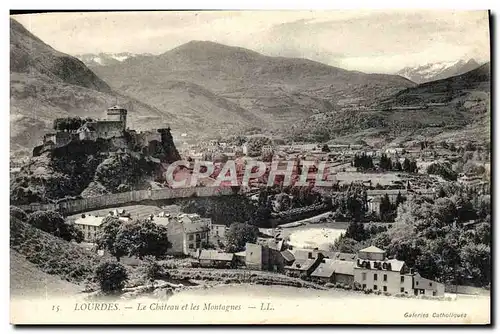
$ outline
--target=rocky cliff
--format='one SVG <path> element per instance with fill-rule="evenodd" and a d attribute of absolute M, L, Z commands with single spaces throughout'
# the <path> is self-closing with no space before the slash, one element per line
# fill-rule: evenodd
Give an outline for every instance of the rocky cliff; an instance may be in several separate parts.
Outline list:
<path fill-rule="evenodd" d="M 71 197 L 86 197 L 132 190 L 147 189 L 153 181 L 163 181 L 164 163 L 170 163 L 181 158 L 173 142 L 169 129 L 161 129 L 161 141 L 151 141 L 145 146 L 137 146 L 133 141 L 125 139 L 121 140 L 116 139 L 91 141 L 73 141 L 64 146 L 43 151 L 40 155 L 32 157 L 27 165 L 23 166 L 20 172 L 11 183 L 11 204 L 25 204 L 33 202 L 45 203 Z"/>

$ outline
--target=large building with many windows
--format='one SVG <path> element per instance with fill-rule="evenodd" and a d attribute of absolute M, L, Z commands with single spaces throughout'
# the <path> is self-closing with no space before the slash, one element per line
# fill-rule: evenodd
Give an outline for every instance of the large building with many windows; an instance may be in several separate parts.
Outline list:
<path fill-rule="evenodd" d="M 438 296 L 444 295 L 444 284 L 427 279 L 421 277 L 418 273 L 414 273 L 404 262 L 396 259 L 387 259 L 385 251 L 374 246 L 371 246 L 359 251 L 358 255 L 354 268 L 354 282 L 359 285 L 362 289 L 367 290 L 386 292 L 392 294 L 396 294 L 400 293 L 417 295 Z"/>
<path fill-rule="evenodd" d="M 168 232 L 168 239 L 172 246 L 167 252 L 171 254 L 182 254 L 187 255 L 201 249 L 209 240 L 209 234 L 210 230 L 209 225 L 209 221 L 203 219 L 196 215 L 181 214 L 177 217 L 170 220 L 167 226 Z"/>

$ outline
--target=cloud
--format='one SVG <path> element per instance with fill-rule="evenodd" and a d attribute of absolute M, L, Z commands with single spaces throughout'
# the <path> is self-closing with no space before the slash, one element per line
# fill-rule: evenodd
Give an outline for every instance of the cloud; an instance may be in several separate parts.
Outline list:
<path fill-rule="evenodd" d="M 15 17 L 32 32 L 54 48 L 70 54 L 126 51 L 130 52 L 159 54 L 191 40 L 207 40 L 251 49 L 268 55 L 307 58 L 332 65 L 373 72 L 394 72 L 405 66 L 435 61 L 452 60 L 464 57 L 474 57 L 480 60 L 489 59 L 489 48 L 488 15 L 486 11 L 378 11 L 262 11 L 258 12 L 238 11 L 169 12 L 69 13 L 27 15 Z"/>

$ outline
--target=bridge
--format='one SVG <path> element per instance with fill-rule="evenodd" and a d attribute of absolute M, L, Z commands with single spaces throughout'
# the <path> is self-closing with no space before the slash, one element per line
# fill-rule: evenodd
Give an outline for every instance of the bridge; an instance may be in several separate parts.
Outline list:
<path fill-rule="evenodd" d="M 164 201 L 185 198 L 208 197 L 227 196 L 239 194 L 239 187 L 193 187 L 191 188 L 166 188 L 150 190 L 142 190 L 125 192 L 78 199 L 66 200 L 56 203 L 33 203 L 25 205 L 18 205 L 19 208 L 27 212 L 42 211 L 50 210 L 57 211 L 65 215 L 69 215 L 89 211 L 135 204 L 143 204 L 156 203 Z"/>

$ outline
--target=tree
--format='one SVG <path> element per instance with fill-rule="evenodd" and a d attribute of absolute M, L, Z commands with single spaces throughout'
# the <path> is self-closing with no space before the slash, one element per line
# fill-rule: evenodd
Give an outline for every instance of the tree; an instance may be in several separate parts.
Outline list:
<path fill-rule="evenodd" d="M 365 169 L 373 169 L 374 165 L 373 166 L 373 161 L 372 157 L 367 155 L 364 152 L 360 155 L 356 154 L 354 157 L 353 164 L 354 167 Z"/>
<path fill-rule="evenodd" d="M 381 198 L 380 207 L 380 217 L 383 222 L 387 222 L 391 221 L 392 211 L 393 213 L 392 207 L 388 194 L 386 194 Z"/>
<path fill-rule="evenodd" d="M 326 144 L 325 143 L 322 147 L 322 152 L 331 152 L 331 151 L 328 145 Z"/>
<path fill-rule="evenodd" d="M 291 206 L 291 200 L 289 195 L 285 193 L 281 193 L 277 195 L 276 195 L 275 199 L 276 203 L 276 211 L 279 212 L 289 210 Z"/>
<path fill-rule="evenodd" d="M 37 228 L 67 241 L 71 241 L 73 240 L 79 243 L 83 241 L 83 234 L 80 230 L 76 228 L 74 224 L 66 222 L 65 220 L 58 212 L 49 210 L 50 211 L 38 211 L 31 213 L 28 217 L 27 222 L 33 226 Z"/>
<path fill-rule="evenodd" d="M 273 141 L 269 138 L 264 136 L 254 136 L 256 137 L 252 137 L 247 141 L 247 145 L 248 155 L 251 156 L 260 156 L 262 153 L 262 147 L 266 145 L 271 145 Z"/>
<path fill-rule="evenodd" d="M 363 223 L 354 221 L 349 224 L 346 230 L 345 237 L 348 238 L 358 241 L 362 241 L 367 239 L 369 237 L 369 233 L 365 230 Z"/>
<path fill-rule="evenodd" d="M 401 162 L 398 159 L 394 164 L 393 169 L 397 171 L 402 171 L 403 169 Z"/>
<path fill-rule="evenodd" d="M 161 276 L 162 272 L 162 268 L 153 256 L 146 256 L 143 260 L 139 269 L 143 276 L 147 281 L 152 282 L 160 276 Z"/>
<path fill-rule="evenodd" d="M 390 158 L 385 154 L 382 154 L 381 158 L 380 159 L 379 167 L 384 170 L 391 170 L 392 168 L 392 162 Z"/>
<path fill-rule="evenodd" d="M 412 160 L 410 163 L 409 170 L 410 173 L 417 173 L 418 169 L 417 165 L 416 160 Z"/>
<path fill-rule="evenodd" d="M 452 169 L 450 164 L 448 163 L 441 163 L 435 162 L 428 166 L 427 171 L 428 174 L 432 174 L 441 176 L 442 177 L 446 180 L 452 181 L 456 181 L 458 176 L 458 174 Z"/>
<path fill-rule="evenodd" d="M 107 293 L 113 293 L 121 291 L 124 287 L 125 283 L 128 279 L 128 275 L 127 271 L 123 265 L 119 263 L 115 262 L 108 261 L 102 263 L 98 265 L 95 271 L 95 277 L 100 287 L 102 292 Z"/>
<path fill-rule="evenodd" d="M 97 235 L 96 242 L 97 248 L 109 251 L 111 255 L 115 257 L 117 261 L 120 261 L 120 258 L 128 253 L 126 248 L 117 248 L 116 246 L 117 235 L 123 223 L 117 218 L 112 216 L 108 216 L 104 218 Z"/>
<path fill-rule="evenodd" d="M 137 221 L 131 224 L 126 224 L 122 225 L 116 236 L 114 249 L 120 254 L 126 254 L 130 256 L 135 256 L 142 260 L 146 256 L 152 256 L 158 259 L 164 258 L 168 249 L 172 246 L 168 239 L 168 231 L 165 226 L 157 224 L 150 220 L 145 220 L 143 221 Z"/>
<path fill-rule="evenodd" d="M 357 241 L 351 238 L 346 237 L 342 235 L 337 239 L 335 240 L 333 245 L 330 246 L 330 250 L 336 252 L 351 253 L 355 253 L 360 249 L 361 249 L 363 245 L 362 245 Z"/>
<path fill-rule="evenodd" d="M 406 200 L 406 198 L 404 198 L 401 194 L 401 192 L 398 192 L 398 194 L 396 198 L 395 204 L 396 210 L 398 206 Z"/>
<path fill-rule="evenodd" d="M 259 232 L 257 227 L 250 225 L 246 223 L 236 223 L 231 225 L 227 233 L 226 232 L 227 248 L 227 252 L 238 252 L 244 250 L 246 243 L 255 243 L 258 237 Z"/>
<path fill-rule="evenodd" d="M 84 124 L 87 122 L 91 122 L 94 120 L 90 118 L 85 118 L 85 119 L 78 117 L 67 117 L 65 118 L 58 118 L 54 120 L 53 126 L 54 130 L 63 131 L 67 130 L 68 131 L 73 131 L 78 129 Z"/>
<path fill-rule="evenodd" d="M 411 168 L 410 164 L 410 160 L 407 158 L 405 158 L 402 165 L 403 171 L 407 172 L 409 173 L 411 169 L 409 168 Z"/>

